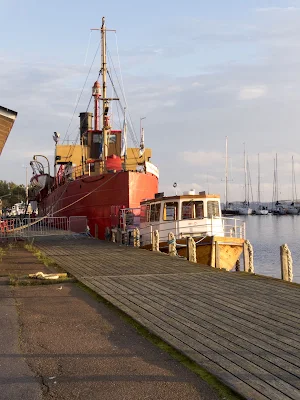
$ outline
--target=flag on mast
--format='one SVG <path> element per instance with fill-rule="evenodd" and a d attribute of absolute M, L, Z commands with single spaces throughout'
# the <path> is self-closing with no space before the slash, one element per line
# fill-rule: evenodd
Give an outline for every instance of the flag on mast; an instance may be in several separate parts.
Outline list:
<path fill-rule="evenodd" d="M 120 155 L 121 157 L 125 157 L 127 152 L 127 129 L 126 116 L 124 113 L 124 121 L 122 134 L 121 143 L 121 151 Z"/>
<path fill-rule="evenodd" d="M 141 133 L 141 139 L 140 144 L 139 157 L 143 157 L 141 156 L 143 155 L 145 151 L 144 140 L 144 128 L 142 128 Z"/>

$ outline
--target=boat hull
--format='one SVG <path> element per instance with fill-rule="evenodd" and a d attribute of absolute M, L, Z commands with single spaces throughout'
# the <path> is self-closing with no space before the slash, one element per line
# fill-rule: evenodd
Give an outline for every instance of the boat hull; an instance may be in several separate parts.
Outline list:
<path fill-rule="evenodd" d="M 86 216 L 88 221 L 88 226 L 91 234 L 101 239 L 105 239 L 105 234 L 106 228 L 110 228 L 119 223 L 118 216 L 118 212 L 120 208 L 136 208 L 140 206 L 140 202 L 147 198 L 153 198 L 158 189 L 158 179 L 154 174 L 126 171 L 117 173 L 109 173 L 96 176 L 88 176 L 67 182 L 57 188 L 43 198 L 39 199 L 39 215 L 43 215 L 64 216 L 68 217 L 75 216 Z"/>
<path fill-rule="evenodd" d="M 245 240 L 241 238 L 235 238 L 216 236 L 208 236 L 204 238 L 194 237 L 195 242 L 200 241 L 196 247 L 197 263 L 214 267 L 218 266 L 218 268 L 229 271 L 236 267 L 235 266 L 242 253 Z M 177 252 L 179 256 L 186 257 L 187 248 L 182 246 L 186 244 L 186 239 L 176 239 L 177 247 Z M 161 252 L 168 253 L 168 242 L 159 242 L 159 248 Z M 216 260 L 216 242 L 218 243 L 219 251 L 219 260 Z M 150 250 L 152 249 L 152 245 L 146 245 L 141 247 Z"/>

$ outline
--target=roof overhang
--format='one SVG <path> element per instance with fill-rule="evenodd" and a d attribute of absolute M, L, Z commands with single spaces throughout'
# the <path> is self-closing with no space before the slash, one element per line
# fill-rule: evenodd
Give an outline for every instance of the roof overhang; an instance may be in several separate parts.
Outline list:
<path fill-rule="evenodd" d="M 3 148 L 11 130 L 17 116 L 17 112 L 11 110 L 7 108 L 0 106 L 0 155 L 1 155 Z"/>

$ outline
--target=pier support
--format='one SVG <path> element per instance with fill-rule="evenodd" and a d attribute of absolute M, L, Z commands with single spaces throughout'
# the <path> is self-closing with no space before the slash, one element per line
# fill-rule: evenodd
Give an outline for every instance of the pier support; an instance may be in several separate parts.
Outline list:
<path fill-rule="evenodd" d="M 290 250 L 289 249 L 287 244 L 284 244 L 280 246 L 281 266 L 281 275 L 283 280 L 291 282 L 293 281 L 293 262 Z"/>

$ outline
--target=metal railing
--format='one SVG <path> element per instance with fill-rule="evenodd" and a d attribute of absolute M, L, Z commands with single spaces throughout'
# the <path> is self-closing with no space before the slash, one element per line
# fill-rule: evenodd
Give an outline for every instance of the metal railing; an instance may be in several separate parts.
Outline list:
<path fill-rule="evenodd" d="M 51 217 L 29 218 L 22 218 L 4 219 L 0 220 L 0 239 L 13 238 L 28 238 L 42 236 L 61 236 L 72 235 L 78 233 L 88 233 L 87 217 L 79 216 L 75 216 L 71 217 Z"/>
<path fill-rule="evenodd" d="M 140 228 L 141 240 L 142 245 L 152 244 L 152 232 L 158 229 L 160 237 L 160 241 L 166 241 L 170 232 L 174 234 L 176 239 L 181 239 L 190 236 L 198 237 L 213 236 L 220 236 L 246 239 L 246 226 L 244 221 L 240 219 L 227 217 L 213 217 L 211 218 L 205 218 L 202 220 L 190 220 L 191 225 L 185 225 L 181 224 L 188 221 L 186 220 L 167 221 L 152 223 L 149 225 Z"/>

